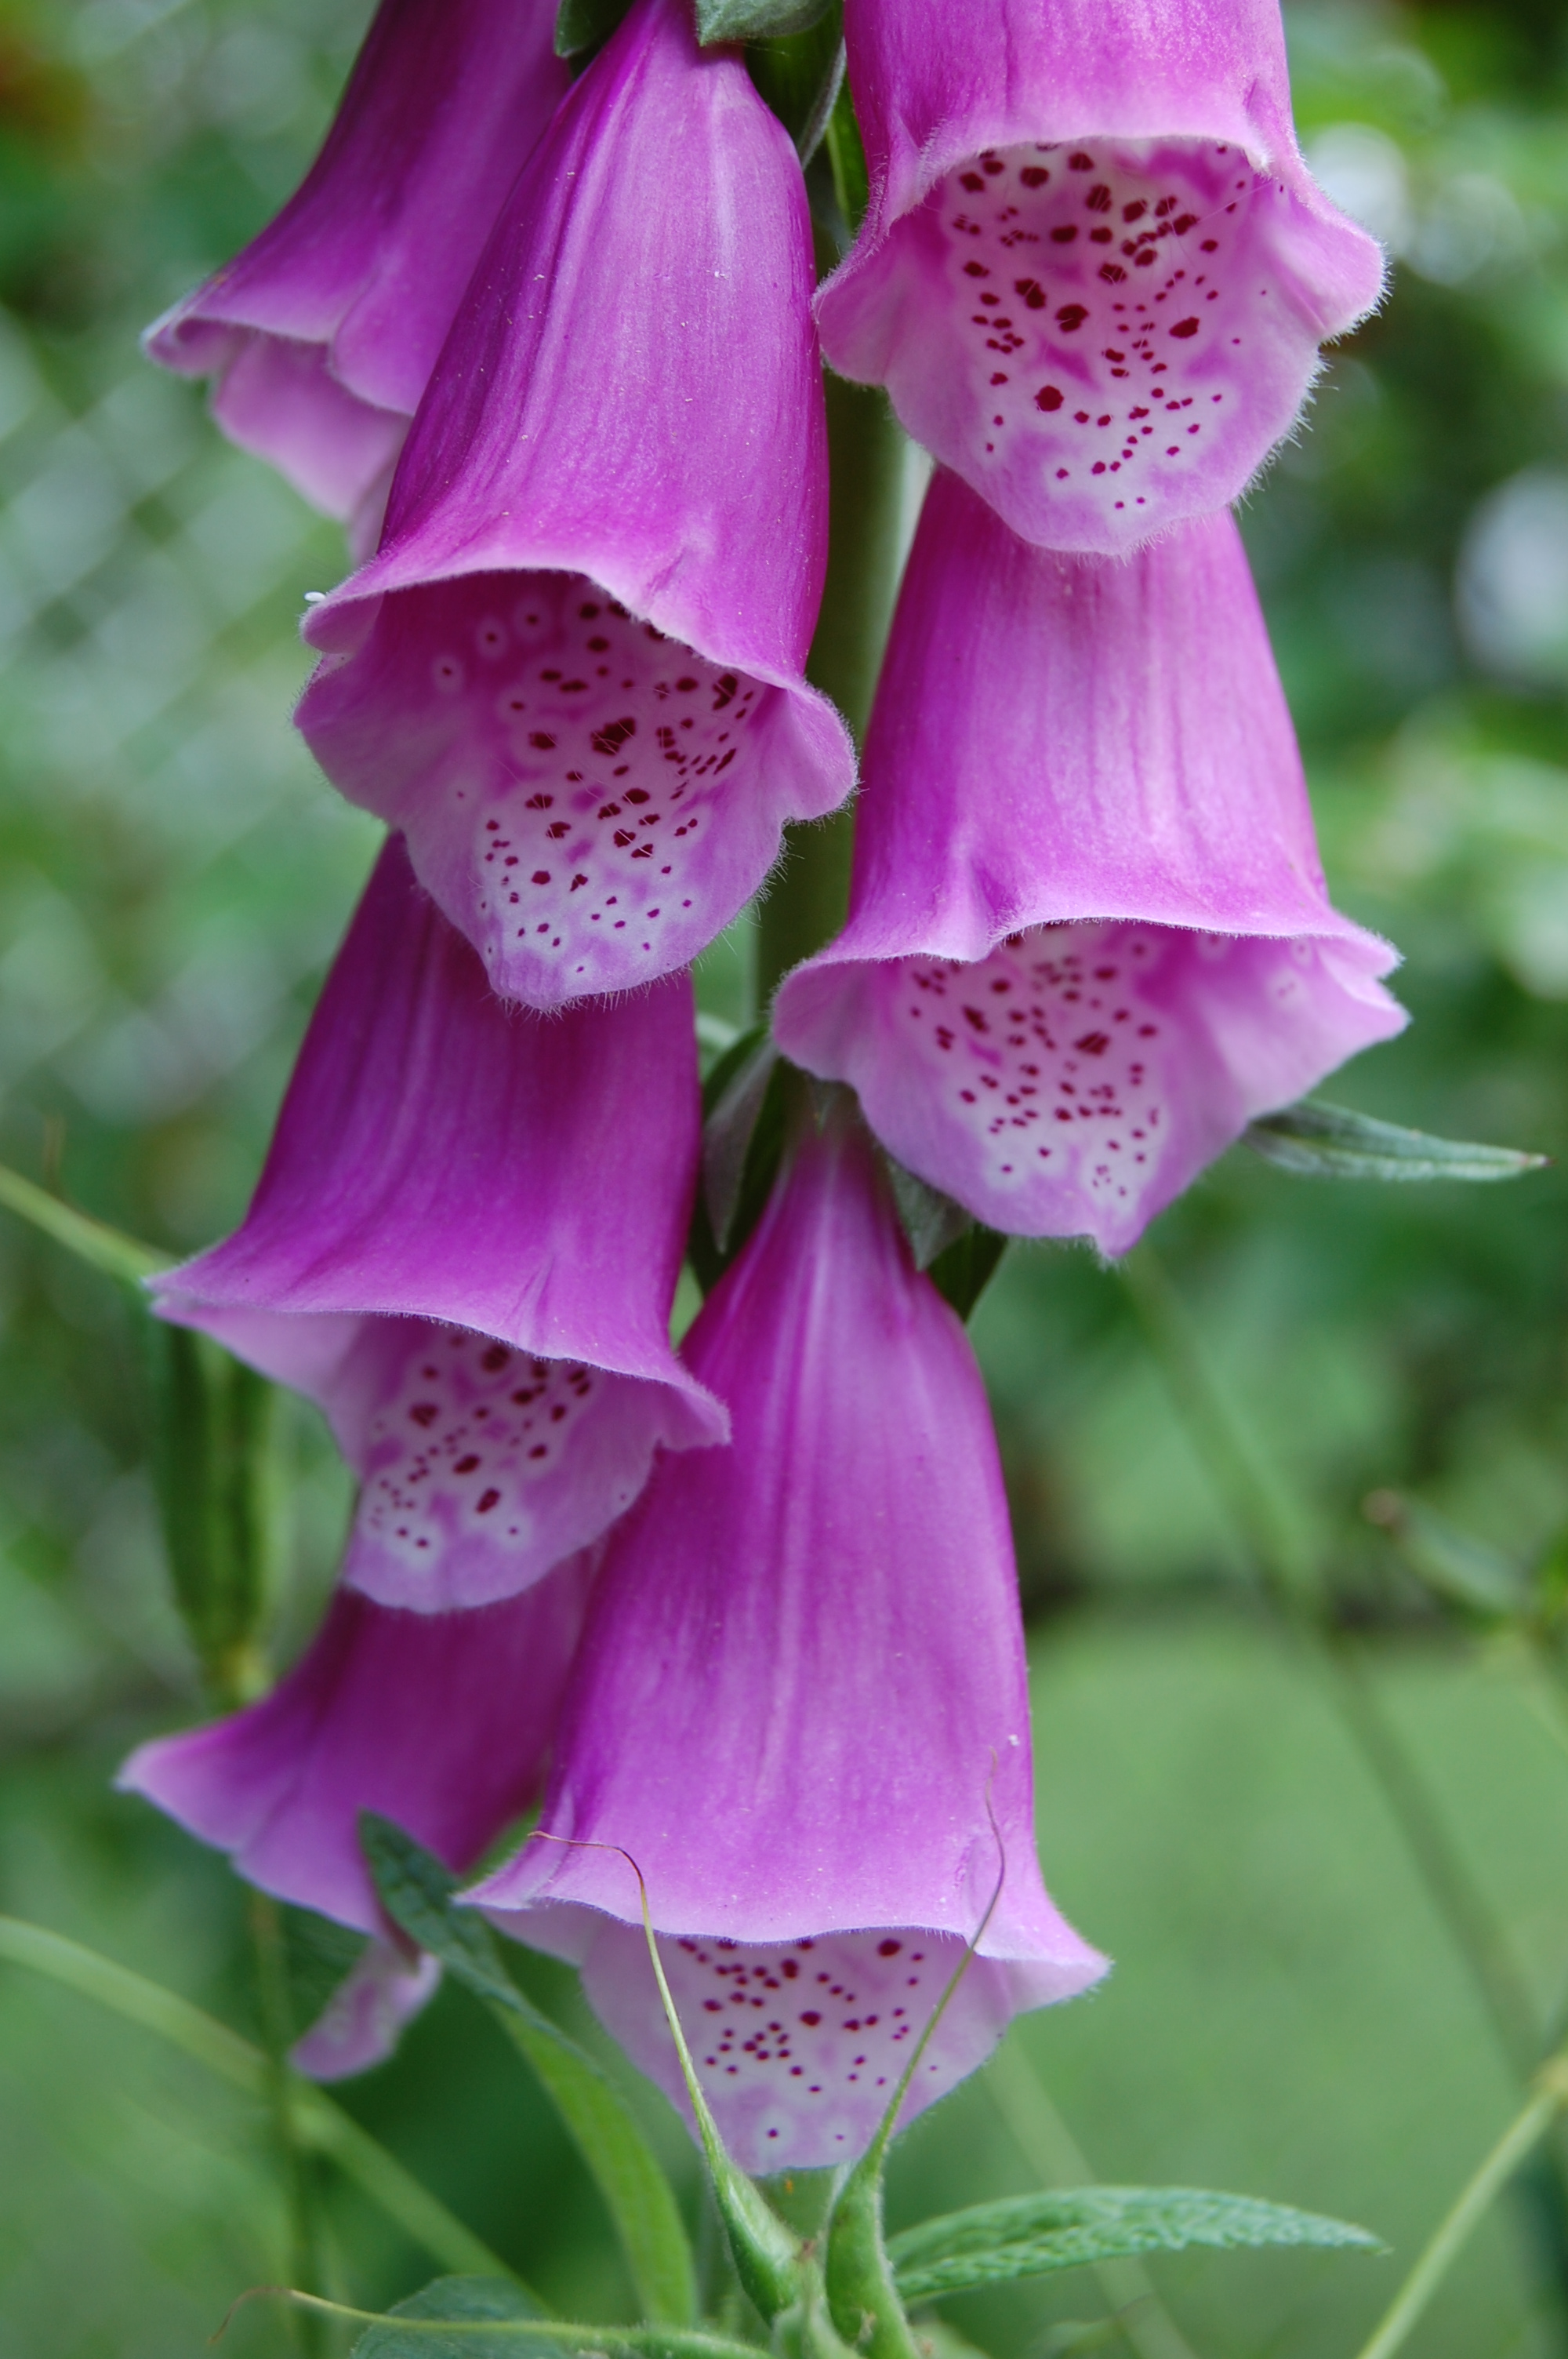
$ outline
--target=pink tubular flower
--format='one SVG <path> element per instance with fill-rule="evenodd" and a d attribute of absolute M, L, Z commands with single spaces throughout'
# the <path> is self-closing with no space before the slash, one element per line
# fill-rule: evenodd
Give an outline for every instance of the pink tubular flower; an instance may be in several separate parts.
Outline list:
<path fill-rule="evenodd" d="M 1076 1994 L 1105 1970 L 1047 1899 L 1034 1849 L 1028 1698 L 1007 1512 L 984 1393 L 963 1328 L 910 1258 L 871 1143 L 843 1100 L 823 1133 L 800 1139 L 762 1221 L 687 1338 L 692 1368 L 732 1405 L 733 1448 L 665 1462 L 609 1549 L 567 1705 L 541 1828 L 575 1843 L 622 1846 L 640 1866 L 676 2002 L 722 2133 L 744 2168 L 810 2167 L 852 2157 L 864 2147 L 951 1971 L 980 1923 L 1005 1854 L 1001 1900 L 911 2089 L 912 2114 L 979 2064 L 1014 2012 Z M 580 1960 L 590 2001 L 632 2057 L 680 2102 L 683 2094 L 645 1954 L 634 1875 L 618 1852 L 535 1841 L 469 1897 L 521 1940 Z"/>
<path fill-rule="evenodd" d="M 898 1160 L 999 1229 L 1032 1235 L 1087 1235 L 1115 1255 L 1255 1117 L 1293 1101 L 1352 1052 L 1400 1031 L 1406 1017 L 1376 980 L 1396 962 L 1390 948 L 1336 914 L 1326 898 L 1298 753 L 1238 534 L 1227 515 L 1186 527 L 1125 562 L 1057 556 L 1028 548 L 953 475 L 936 476 L 912 553 L 869 738 L 849 920 L 839 940 L 784 980 L 773 1025 L 784 1053 L 816 1074 L 850 1082 L 876 1132 Z"/>
<path fill-rule="evenodd" d="M 208 1331 L 258 1368 L 319 1400 L 362 1485 L 343 1580 L 384 1603 L 427 1613 L 486 1603 L 524 1587 L 601 1532 L 644 1483 L 657 1446 L 682 1449 L 724 1439 L 724 1413 L 671 1352 L 667 1325 L 696 1179 L 699 1114 L 690 984 L 675 978 L 620 1006 L 586 1005 L 553 1020 L 505 1006 L 490 994 L 474 953 L 418 888 L 396 838 L 384 851 L 311 1023 L 250 1214 L 235 1235 L 154 1283 L 162 1315 Z"/>
<path fill-rule="evenodd" d="M 307 619 L 307 637 L 326 654 L 297 715 L 315 755 L 341 790 L 405 831 L 418 875 L 479 950 L 498 992 L 540 1008 L 638 984 L 684 965 L 738 912 L 773 865 L 784 821 L 827 812 L 852 786 L 853 752 L 838 717 L 802 678 L 826 557 L 826 448 L 819 372 L 809 316 L 813 254 L 804 188 L 791 145 L 732 49 L 697 50 L 686 0 L 642 0 L 573 88 L 503 209 L 399 463 L 379 554 Z"/>
<path fill-rule="evenodd" d="M 295 2054 L 302 2068 L 326 2079 L 362 2070 L 389 2050 L 402 2024 L 433 1992 L 438 1975 L 428 1961 L 407 1958 L 384 1921 L 359 1843 L 358 1815 L 368 1809 L 390 1817 L 460 1874 L 535 1797 L 580 1624 L 589 1571 L 588 1557 L 575 1559 L 523 1595 L 487 1608 L 429 1618 L 386 1609 L 341 1588 L 308 1653 L 265 1699 L 218 1723 L 142 1745 L 122 1767 L 118 1786 L 143 1795 L 199 1838 L 230 1854 L 239 1873 L 264 1890 L 373 1936 L 370 1947 Z"/>
<path fill-rule="evenodd" d="M 1379 300 L 1383 269 L 1378 245 L 1332 205 L 1309 175 L 1295 143 L 1277 0 L 983 0 L 961 10 L 937 0 L 846 0 L 849 72 L 867 149 L 872 199 L 857 245 L 817 299 L 824 350 L 840 375 L 885 385 L 906 429 L 1036 545 L 1103 555 L 1129 551 L 1167 527 L 1228 504 L 1292 427 L 1318 367 L 1318 344 L 1356 324 Z"/>
<path fill-rule="evenodd" d="M 321 154 L 297 194 L 252 245 L 147 331 L 149 356 L 183 374 L 217 377 L 213 413 L 232 440 L 270 461 L 306 497 L 332 516 L 349 519 L 386 477 L 503 195 L 567 86 L 566 68 L 552 53 L 553 8 L 546 0 L 383 0 Z"/>

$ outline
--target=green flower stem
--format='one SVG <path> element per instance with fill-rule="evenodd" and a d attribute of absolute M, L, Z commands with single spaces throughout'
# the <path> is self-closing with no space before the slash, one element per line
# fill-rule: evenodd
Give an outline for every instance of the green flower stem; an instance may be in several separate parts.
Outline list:
<path fill-rule="evenodd" d="M 38 1973 L 157 2036 L 252 2098 L 265 2100 L 270 2066 L 262 2051 L 222 2023 L 177 1995 L 64 1936 L 14 1918 L 0 1917 L 0 1960 Z M 326 2158 L 358 2185 L 406 2234 L 449 2273 L 514 2278 L 514 2273 L 321 2090 L 297 2075 L 287 2076 L 298 2135 L 311 2151 Z"/>
<path fill-rule="evenodd" d="M 826 383 L 831 478 L 829 558 L 819 621 L 807 663 L 807 676 L 839 709 L 861 743 L 892 610 L 907 445 L 880 389 L 857 386 L 828 374 Z M 847 909 L 853 833 L 852 810 L 842 810 L 825 821 L 788 828 L 784 852 L 760 907 L 756 982 L 758 1005 L 764 1007 L 781 976 L 838 932 Z"/>
<path fill-rule="evenodd" d="M 1015 2034 L 987 2068 L 983 2078 L 989 2094 L 1022 2156 L 1045 2187 L 1080 2188 L 1093 2184 L 1097 2178 Z M 1195 2359 L 1195 2354 L 1164 2307 L 1144 2266 L 1135 2258 L 1094 2262 L 1093 2271 L 1123 2337 L 1141 2359 Z"/>
<path fill-rule="evenodd" d="M 72 1254 L 112 1277 L 138 1288 L 143 1279 L 168 1265 L 169 1256 L 84 1214 L 7 1167 L 0 1166 L 0 1204 L 49 1235 Z"/>
<path fill-rule="evenodd" d="M 1398 1826 L 1428 1896 L 1470 1973 L 1499 2046 L 1521 2086 L 1530 2086 L 1547 2042 L 1499 1926 L 1452 1837 L 1440 1810 L 1383 1708 L 1356 1647 L 1324 1621 L 1319 1573 L 1271 1474 L 1213 1375 L 1185 1305 L 1147 1242 L 1118 1267 L 1137 1318 L 1200 1461 L 1255 1560 L 1269 1594 L 1290 1627 L 1312 1651 L 1344 1723 Z M 1541 2157 L 1535 2191 L 1541 2220 L 1548 2224 L 1552 2270 L 1558 2303 L 1568 2313 L 1568 2176 L 1560 2154 Z"/>
<path fill-rule="evenodd" d="M 1392 2359 L 1407 2340 L 1476 2227 L 1503 2187 L 1568 2105 L 1568 2055 L 1567 2051 L 1552 2060 L 1538 2077 L 1535 2094 L 1477 2169 L 1409 2274 L 1393 2302 L 1357 2359 Z"/>
<path fill-rule="evenodd" d="M 254 1888 L 247 1896 L 247 1911 L 256 1973 L 258 2004 L 264 2037 L 266 2094 L 275 2147 L 283 2180 L 288 2234 L 290 2277 L 313 2294 L 326 2289 L 314 2160 L 297 2122 L 288 2053 L 294 2036 L 290 2005 L 287 1963 L 277 1905 L 270 1895 Z M 327 2348 L 325 2329 L 319 2318 L 303 2310 L 291 2316 L 297 2342 L 311 2359 L 322 2359 Z"/>

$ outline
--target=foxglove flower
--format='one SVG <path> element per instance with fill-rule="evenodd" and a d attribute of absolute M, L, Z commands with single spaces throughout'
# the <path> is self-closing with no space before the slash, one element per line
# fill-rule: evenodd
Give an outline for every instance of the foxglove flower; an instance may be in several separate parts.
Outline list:
<path fill-rule="evenodd" d="M 826 454 L 820 378 L 808 311 L 813 255 L 804 187 L 792 147 L 732 49 L 697 50 L 687 0 L 642 0 L 573 88 L 503 209 L 399 463 L 379 554 L 308 617 L 306 637 L 327 653 L 297 716 L 316 756 L 341 790 L 405 831 L 419 877 L 479 950 L 498 992 L 541 1008 L 637 984 L 682 966 L 742 908 L 773 863 L 784 821 L 823 814 L 849 791 L 853 754 L 838 715 L 802 679 L 826 554 Z"/>
<path fill-rule="evenodd" d="M 356 1966 L 296 2052 L 302 2068 L 327 2079 L 361 2070 L 391 2049 L 402 2023 L 432 1994 L 438 1976 L 429 1961 L 406 1955 L 384 1918 L 359 1842 L 359 1813 L 368 1809 L 391 1818 L 460 1874 L 535 1797 L 580 1623 L 590 1564 L 585 1554 L 524 1594 L 477 1611 L 428 1618 L 382 1607 L 341 1587 L 312 1646 L 265 1699 L 220 1722 L 141 1745 L 121 1768 L 118 1786 L 144 1796 L 200 1839 L 230 1854 L 237 1871 L 260 1888 L 373 1937 Z"/>
<path fill-rule="evenodd" d="M 307 498 L 336 517 L 349 519 L 385 480 L 503 198 L 567 85 L 566 67 L 552 54 L 554 10 L 546 0 L 383 0 L 321 154 L 297 192 L 255 241 L 147 332 L 150 356 L 182 374 L 215 376 L 214 415 L 232 440 L 270 461 Z"/>
<path fill-rule="evenodd" d="M 319 1400 L 362 1486 L 342 1578 L 383 1604 L 429 1612 L 486 1603 L 523 1588 L 598 1536 L 642 1488 L 657 1447 L 683 1448 L 723 1439 L 724 1414 L 671 1352 L 667 1325 L 695 1183 L 699 1115 L 690 983 L 674 978 L 619 1006 L 584 1005 L 554 1020 L 504 1006 L 489 993 L 477 958 L 416 884 L 396 838 L 384 851 L 312 1021 L 249 1216 L 235 1235 L 154 1283 L 162 1315 L 209 1331 L 254 1366 Z"/>
<path fill-rule="evenodd" d="M 1399 1031 L 1406 1018 L 1377 980 L 1396 962 L 1390 948 L 1334 912 L 1326 897 L 1298 753 L 1238 534 L 1224 514 L 1184 527 L 1126 561 L 1065 557 L 1028 548 L 954 475 L 934 480 L 910 561 L 867 746 L 849 919 L 839 939 L 784 981 L 774 1011 L 774 1033 L 786 1054 L 816 1074 L 851 1082 L 877 1135 L 901 1162 L 998 1229 L 1033 1235 L 1087 1235 L 1115 1255 L 1258 1114 L 1292 1102 L 1354 1051 Z"/>
<path fill-rule="evenodd" d="M 959 10 L 940 0 L 845 0 L 849 73 L 867 150 L 871 202 L 856 247 L 817 299 L 824 350 L 840 375 L 885 385 L 903 425 L 1036 545 L 1113 554 L 1232 500 L 1292 425 L 1317 369 L 1319 342 L 1353 326 L 1379 299 L 1383 268 L 1378 245 L 1335 208 L 1308 174 L 1294 139 L 1278 0 L 986 0 Z"/>
<path fill-rule="evenodd" d="M 1105 1970 L 1047 1899 L 1034 1851 L 1028 1697 L 1007 1510 L 983 1387 L 961 1324 L 911 1260 L 870 1140 L 842 1094 L 825 1132 L 800 1139 L 762 1223 L 687 1339 L 692 1368 L 732 1406 L 733 1447 L 665 1462 L 609 1549 L 567 1705 L 541 1828 L 575 1844 L 620 1845 L 641 1867 L 673 1990 L 723 2135 L 745 2168 L 809 2167 L 854 2157 L 866 2144 L 951 1972 L 982 1920 L 1004 1854 L 1005 1884 L 977 1954 L 921 2064 L 907 2106 L 913 2114 L 978 2064 L 1016 2011 L 1074 1995 Z M 616 1851 L 535 1841 L 469 1897 L 522 1940 L 579 1959 L 596 2011 L 636 2061 L 681 2102 L 680 2081 L 646 1958 L 633 1871 Z"/>

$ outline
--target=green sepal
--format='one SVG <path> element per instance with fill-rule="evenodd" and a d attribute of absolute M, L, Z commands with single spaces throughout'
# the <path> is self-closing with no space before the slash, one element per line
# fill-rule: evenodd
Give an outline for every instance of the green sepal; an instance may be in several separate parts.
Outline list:
<path fill-rule="evenodd" d="M 1523 1570 L 1502 1553 L 1458 1527 L 1422 1503 L 1396 1492 L 1381 1489 L 1370 1495 L 1363 1507 L 1368 1519 L 1389 1533 L 1407 1564 L 1429 1588 L 1446 1600 L 1489 1620 L 1517 1617 L 1529 1607 L 1530 1582 Z"/>
<path fill-rule="evenodd" d="M 842 83 L 825 128 L 823 144 L 828 159 L 837 201 L 850 238 L 857 234 L 865 216 L 869 200 L 869 173 L 862 142 L 848 82 Z"/>
<path fill-rule="evenodd" d="M 752 40 L 745 60 L 755 88 L 789 133 L 804 168 L 820 145 L 844 75 L 841 0 L 830 0 L 809 26 L 783 37 Z"/>
<path fill-rule="evenodd" d="M 480 1910 L 452 1906 L 456 1882 L 438 1860 L 389 1820 L 369 1811 L 361 1814 L 361 1842 L 382 1902 L 402 1930 L 488 2006 L 532 2067 L 578 2146 L 617 2228 L 641 2304 L 650 2320 L 684 2327 L 696 2321 L 697 2306 L 690 2245 L 669 2183 L 621 2091 L 602 2067 L 525 1997 L 507 1973 L 497 1938 Z"/>
<path fill-rule="evenodd" d="M 975 1220 L 963 1205 L 923 1180 L 888 1156 L 885 1159 L 895 1203 L 917 1268 L 924 1270 L 962 1320 L 968 1321 L 1011 1240 Z"/>
<path fill-rule="evenodd" d="M 783 1155 L 795 1070 L 779 1056 L 764 1024 L 746 1032 L 719 1059 L 703 1085 L 703 1180 L 688 1233 L 687 1257 L 704 1294 L 708 1293 L 747 1240 L 770 1195 Z"/>
<path fill-rule="evenodd" d="M 907 2301 L 933 2299 L 979 2287 L 1050 2274 L 1088 2264 L 1186 2248 L 1331 2247 L 1379 2253 L 1387 2248 L 1370 2233 L 1350 2223 L 1259 2200 L 1200 2190 L 1097 2187 L 1049 2190 L 986 2204 L 924 2223 L 890 2240 L 887 2249 L 899 2295 Z"/>
<path fill-rule="evenodd" d="M 704 48 L 723 42 L 757 41 L 786 38 L 808 32 L 828 14 L 833 0 L 695 0 L 698 44 Z"/>
<path fill-rule="evenodd" d="M 514 2281 L 482 2277 L 440 2277 L 391 2309 L 384 2320 L 370 2327 L 352 2345 L 351 2359 L 471 2359 L 483 2347 L 523 2349 L 522 2338 L 464 2336 L 462 2325 L 543 2320 L 549 2315 L 524 2288 Z M 561 2344 L 531 2337 L 525 2347 L 544 2359 L 565 2359 Z M 430 2331 L 435 2323 L 451 2323 L 458 2331 L 449 2337 Z M 398 2326 L 399 2321 L 413 2323 L 415 2332 Z"/>
<path fill-rule="evenodd" d="M 556 56 L 565 59 L 577 59 L 601 47 L 616 30 L 630 9 L 631 0 L 559 0 L 555 25 L 554 46 Z"/>
<path fill-rule="evenodd" d="M 1243 1134 L 1243 1142 L 1268 1161 L 1298 1176 L 1401 1182 L 1448 1180 L 1491 1182 L 1515 1178 L 1546 1165 L 1551 1159 L 1540 1154 L 1437 1137 L 1315 1100 L 1306 1100 L 1253 1122 Z"/>

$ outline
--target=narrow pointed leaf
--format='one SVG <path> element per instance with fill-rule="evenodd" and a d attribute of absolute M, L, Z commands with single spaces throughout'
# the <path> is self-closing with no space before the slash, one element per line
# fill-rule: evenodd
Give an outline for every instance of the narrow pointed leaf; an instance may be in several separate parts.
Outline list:
<path fill-rule="evenodd" d="M 560 0 L 556 21 L 554 45 L 557 57 L 574 58 L 600 48 L 610 38 L 628 12 L 631 0 Z"/>
<path fill-rule="evenodd" d="M 927 1271 L 940 1255 L 963 1237 L 973 1225 L 973 1216 L 953 1198 L 925 1182 L 890 1156 L 885 1160 L 899 1215 L 917 1268 Z"/>
<path fill-rule="evenodd" d="M 521 2285 L 507 2280 L 483 2277 L 443 2277 L 392 2308 L 385 2320 L 371 2327 L 352 2346 L 352 2359 L 470 2359 L 485 2343 L 460 2331 L 468 2323 L 541 2320 L 547 2315 Z M 530 2340 L 526 2347 L 545 2359 L 561 2359 L 561 2346 L 541 2339 Z M 434 2321 L 451 2322 L 456 2330 L 450 2336 L 430 2332 Z M 486 2338 L 492 2347 L 504 2347 L 506 2338 Z M 399 2321 L 414 2322 L 415 2332 L 398 2324 Z"/>
<path fill-rule="evenodd" d="M 1384 2249 L 1377 2238 L 1356 2225 L 1258 2200 L 1191 2189 L 1096 2188 L 1052 2190 L 978 2207 L 923 2223 L 892 2239 L 888 2248 L 900 2296 L 906 2301 L 926 2299 L 979 2286 L 1050 2274 L 1081 2265 L 1195 2245 L 1220 2248 L 1278 2246 L 1340 2247 L 1372 2252 Z"/>
<path fill-rule="evenodd" d="M 1541 1155 L 1487 1145 L 1444 1139 L 1314 1100 L 1307 1100 L 1253 1122 L 1243 1135 L 1244 1142 L 1265 1159 L 1299 1176 L 1402 1182 L 1446 1180 L 1487 1182 L 1508 1180 L 1543 1167 L 1551 1159 Z"/>
<path fill-rule="evenodd" d="M 966 1232 L 934 1258 L 927 1272 L 938 1290 L 963 1321 L 968 1321 L 1011 1242 L 1007 1235 L 976 1221 Z"/>
<path fill-rule="evenodd" d="M 754 40 L 795 35 L 811 28 L 827 14 L 831 0 L 697 0 L 696 10 L 699 43 L 705 47 L 718 42 Z"/>
<path fill-rule="evenodd" d="M 362 1819 L 362 1840 L 383 1904 L 406 1932 L 491 2006 L 537 2076 L 583 2156 L 620 2234 L 641 2303 L 650 2319 L 676 2325 L 689 2324 L 697 2313 L 689 2244 L 668 2181 L 621 2091 L 600 2064 L 524 1997 L 506 1973 L 495 1935 L 478 1911 L 453 1906 L 455 1882 L 438 1860 L 390 1821 L 367 1811 Z"/>

